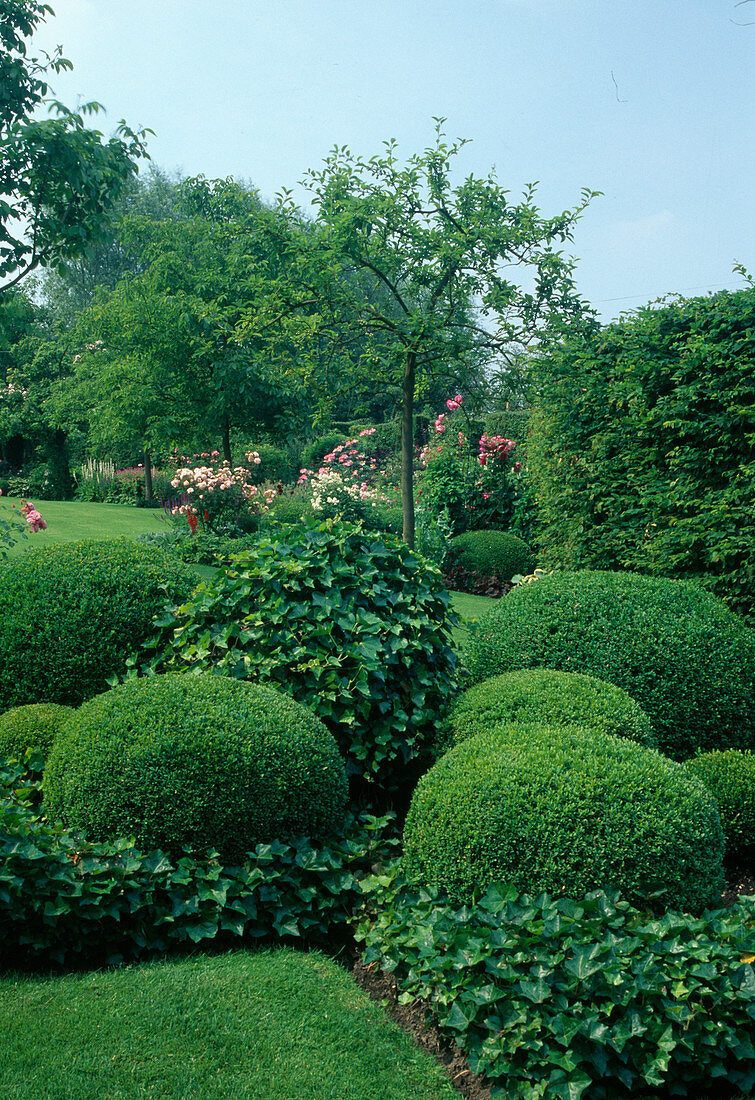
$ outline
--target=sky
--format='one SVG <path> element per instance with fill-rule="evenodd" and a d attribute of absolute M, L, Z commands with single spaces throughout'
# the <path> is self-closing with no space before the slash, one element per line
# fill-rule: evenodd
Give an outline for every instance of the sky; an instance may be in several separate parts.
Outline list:
<path fill-rule="evenodd" d="M 577 259 L 576 286 L 605 321 L 669 294 L 698 295 L 746 285 L 732 270 L 735 261 L 755 270 L 755 0 L 498 0 L 141 0 L 51 0 L 55 12 L 38 31 L 32 45 L 50 51 L 59 43 L 74 69 L 53 79 L 54 94 L 70 107 L 95 99 L 107 108 L 94 124 L 109 134 L 120 120 L 156 131 L 148 146 L 153 163 L 170 173 L 248 180 L 267 201 L 287 187 L 306 210 L 308 194 L 299 185 L 307 170 L 318 168 L 335 144 L 367 157 L 382 153 L 384 140 L 396 139 L 401 160 L 434 143 L 434 117 L 444 117 L 447 137 L 470 139 L 455 162 L 459 182 L 469 174 L 484 177 L 492 170 L 515 201 L 529 182 L 538 181 L 535 201 L 546 217 L 578 204 L 583 187 L 603 193 L 590 203 L 565 250 Z"/>

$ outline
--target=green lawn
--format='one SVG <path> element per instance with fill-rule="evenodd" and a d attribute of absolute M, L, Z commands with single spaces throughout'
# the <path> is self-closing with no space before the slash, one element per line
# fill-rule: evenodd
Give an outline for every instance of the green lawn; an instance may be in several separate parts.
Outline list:
<path fill-rule="evenodd" d="M 15 1100 L 123 1100 L 155 1096 L 180 1100 L 436 1100 L 458 1096 L 440 1066 L 408 1038 L 338 965 L 323 956 L 280 949 L 153 963 L 116 970 L 49 978 L 0 978 L 0 1096 Z"/>
<path fill-rule="evenodd" d="M 126 505 L 92 504 L 69 501 L 34 501 L 35 505 L 48 524 L 48 530 L 28 535 L 27 539 L 18 542 L 11 553 L 21 553 L 26 548 L 84 539 L 114 538 L 122 535 L 135 536 L 152 531 L 164 529 L 168 522 L 162 509 L 155 510 L 138 508 Z M 7 518 L 13 515 L 12 503 L 18 508 L 21 500 L 2 497 L 0 501 L 0 518 Z"/>

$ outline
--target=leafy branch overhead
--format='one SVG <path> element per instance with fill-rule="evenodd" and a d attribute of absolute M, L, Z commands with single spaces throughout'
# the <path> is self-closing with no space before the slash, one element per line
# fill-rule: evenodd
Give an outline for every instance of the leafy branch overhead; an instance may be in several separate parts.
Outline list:
<path fill-rule="evenodd" d="M 58 51 L 51 57 L 28 57 L 25 41 L 53 9 L 30 0 L 5 0 L 0 38 L 5 50 L 0 60 L 0 292 L 14 286 L 38 266 L 56 267 L 83 254 L 101 234 L 110 210 L 135 172 L 138 159 L 147 157 L 145 142 L 149 130 L 133 130 L 121 120 L 113 136 L 106 140 L 101 132 L 86 126 L 85 117 L 102 110 L 100 103 L 87 103 L 74 112 L 56 100 L 47 99 L 49 76 L 73 67 Z M 48 108 L 48 118 L 35 117 L 42 107 Z"/>
<path fill-rule="evenodd" d="M 560 251 L 595 192 L 584 190 L 576 207 L 545 219 L 534 203 L 535 185 L 528 186 L 520 202 L 513 202 L 492 173 L 483 179 L 471 176 L 455 187 L 452 182 L 454 162 L 466 141 L 445 142 L 442 119 L 437 119 L 435 144 L 400 165 L 394 141 L 385 142 L 385 153 L 367 160 L 353 155 L 347 147 L 335 147 L 319 171 L 310 171 L 304 181 L 318 214 L 312 228 L 300 238 L 318 305 L 320 329 L 343 335 L 355 329 L 364 337 L 362 369 L 382 373 L 402 387 L 402 495 L 405 539 L 413 545 L 414 523 L 412 492 L 412 419 L 417 386 L 424 376 L 440 372 L 450 376 L 468 369 L 469 363 L 521 351 L 522 346 L 542 338 L 547 331 L 561 331 L 586 310 L 572 281 L 573 263 Z M 292 197 L 284 191 L 280 204 L 293 213 Z"/>

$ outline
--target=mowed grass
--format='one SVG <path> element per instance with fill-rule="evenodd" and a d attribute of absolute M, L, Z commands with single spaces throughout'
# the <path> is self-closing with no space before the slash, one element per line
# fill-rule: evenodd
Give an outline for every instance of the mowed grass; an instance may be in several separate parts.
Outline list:
<path fill-rule="evenodd" d="M 16 1100 L 132 1100 L 143 1097 L 208 1100 L 434 1100 L 458 1095 L 440 1066 L 391 1021 L 337 964 L 321 955 L 279 949 L 145 964 L 120 970 L 45 978 L 0 978 L 0 1097 Z"/>
<path fill-rule="evenodd" d="M 123 536 L 135 537 L 148 532 L 167 529 L 168 521 L 162 509 L 146 509 L 125 505 L 93 504 L 70 501 L 44 501 L 34 500 L 35 505 L 48 524 L 48 529 L 35 534 L 29 533 L 27 538 L 19 541 L 11 550 L 11 554 L 23 553 L 25 549 L 84 539 L 102 539 Z M 21 500 L 2 497 L 0 501 L 0 519 L 7 519 L 19 514 Z"/>

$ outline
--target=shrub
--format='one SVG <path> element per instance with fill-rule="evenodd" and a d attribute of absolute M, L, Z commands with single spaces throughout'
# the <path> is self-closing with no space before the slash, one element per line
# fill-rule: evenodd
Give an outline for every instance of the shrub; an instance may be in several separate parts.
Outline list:
<path fill-rule="evenodd" d="M 457 536 L 450 541 L 448 559 L 444 568 L 444 574 L 450 587 L 457 590 L 493 596 L 500 596 L 509 590 L 511 578 L 518 574 L 527 574 L 534 566 L 534 555 L 525 542 L 507 531 L 493 530 L 474 530 Z"/>
<path fill-rule="evenodd" d="M 496 1096 L 536 1100 L 562 1098 L 609 1100 L 630 1096 L 710 1098 L 749 1096 L 755 1083 L 753 939 L 755 920 L 751 899 L 744 899 L 729 911 L 707 912 L 702 918 L 671 912 L 656 920 L 616 896 L 594 891 L 576 901 L 546 894 L 517 896 L 514 890 L 493 886 L 476 905 L 460 908 L 439 890 L 415 887 L 389 872 L 365 884 L 374 896 L 356 932 L 367 966 L 380 966 L 397 980 L 402 1002 L 421 998 L 444 1033 L 463 1049 L 473 1071 L 485 1074 Z"/>
<path fill-rule="evenodd" d="M 108 679 L 125 671 L 127 658 L 152 633 L 152 619 L 168 602 L 185 598 L 196 584 L 196 574 L 160 548 L 143 546 L 124 538 L 110 541 L 83 541 L 30 550 L 0 567 L 0 709 L 28 702 L 52 702 L 75 705 L 106 688 Z"/>
<path fill-rule="evenodd" d="M 529 474 L 533 479 L 539 514 L 539 542 L 546 548 L 544 564 L 577 568 L 643 570 L 659 575 L 699 579 L 742 615 L 753 615 L 753 577 L 755 554 L 752 526 L 755 496 L 755 287 L 648 307 L 612 323 L 565 340 L 533 360 L 541 406 L 534 417 L 528 442 Z"/>
<path fill-rule="evenodd" d="M 747 862 L 755 858 L 755 753 L 733 750 L 727 750 L 701 754 L 687 762 L 687 766 L 705 785 L 711 792 L 716 801 L 720 813 L 726 841 L 726 856 L 733 862 Z"/>
<path fill-rule="evenodd" d="M 260 539 L 254 551 L 240 554 L 229 569 L 198 589 L 189 602 L 161 619 L 159 634 L 145 650 L 145 661 L 162 670 L 219 669 L 239 678 L 263 678 L 312 708 L 334 734 L 346 758 L 348 773 L 393 790 L 411 783 L 410 762 L 418 758 L 455 691 L 456 657 L 449 640 L 454 620 L 440 574 L 400 540 L 388 535 L 376 535 L 338 522 L 328 521 L 305 529 L 292 529 L 288 537 Z"/>
<path fill-rule="evenodd" d="M 302 467 L 312 470 L 319 469 L 326 454 L 331 453 L 335 447 L 345 442 L 348 437 L 341 432 L 332 432 L 319 437 L 302 450 Z"/>
<path fill-rule="evenodd" d="M 291 453 L 286 449 L 279 448 L 271 444 L 250 444 L 246 446 L 246 451 L 256 452 L 260 459 L 260 463 L 252 466 L 250 473 L 250 480 L 256 484 L 264 482 L 277 482 L 288 483 L 296 480 L 299 473 L 299 467 Z"/>
<path fill-rule="evenodd" d="M 170 675 L 131 680 L 83 704 L 54 745 L 44 772 L 45 806 L 67 826 L 84 830 L 94 840 L 133 835 L 139 845 L 176 851 L 187 845 L 217 849 L 225 859 L 241 858 L 258 843 L 304 835 L 322 837 L 342 826 L 347 796 L 344 767 L 332 736 L 307 708 L 266 686 L 240 683 L 224 677 Z"/>
<path fill-rule="evenodd" d="M 94 843 L 41 817 L 36 809 L 38 786 L 20 764 L 0 764 L 0 930 L 4 957 L 16 967 L 107 965 L 148 958 L 163 952 L 205 946 L 215 948 L 275 941 L 333 946 L 349 937 L 348 922 L 361 900 L 359 881 L 375 862 L 391 857 L 397 843 L 387 836 L 390 820 L 348 816 L 342 836 L 321 842 L 305 838 L 256 844 L 242 865 L 221 864 L 217 859 L 185 854 L 177 859 L 162 852 L 136 850 L 128 838 Z"/>
<path fill-rule="evenodd" d="M 271 502 L 267 523 L 287 525 L 301 524 L 306 515 L 311 519 L 312 513 L 309 503 L 309 493 L 298 491 L 294 493 L 287 493 L 276 495 Z"/>
<path fill-rule="evenodd" d="M 75 712 L 73 708 L 56 704 L 38 703 L 17 706 L 0 715 L 0 758 L 14 756 L 20 757 L 27 749 L 47 755 L 64 722 Z"/>
<path fill-rule="evenodd" d="M 493 677 L 469 688 L 460 696 L 453 708 L 450 719 L 455 738 L 459 741 L 500 724 L 512 724 L 582 725 L 609 735 L 626 738 L 652 748 L 657 745 L 649 718 L 635 701 L 621 688 L 592 676 L 546 669 L 529 669 Z"/>
<path fill-rule="evenodd" d="M 480 733 L 453 747 L 418 783 L 405 824 L 404 847 L 407 869 L 417 879 L 447 890 L 458 901 L 471 901 L 495 881 L 507 882 L 519 890 L 561 892 L 576 898 L 594 889 L 619 889 L 631 900 L 644 901 L 662 886 L 665 905 L 698 910 L 719 900 L 723 886 L 723 833 L 715 801 L 702 783 L 683 768 L 650 749 L 582 727 L 541 726 L 500 726 L 487 733 Z"/>
<path fill-rule="evenodd" d="M 649 716 L 661 751 L 676 759 L 686 759 L 699 750 L 755 747 L 755 634 L 722 603 L 693 582 L 644 577 L 633 573 L 587 572 L 544 575 L 533 584 L 518 586 L 482 617 L 465 653 L 465 660 L 475 682 L 502 672 L 539 667 L 586 673 L 618 685 L 630 694 Z"/>

